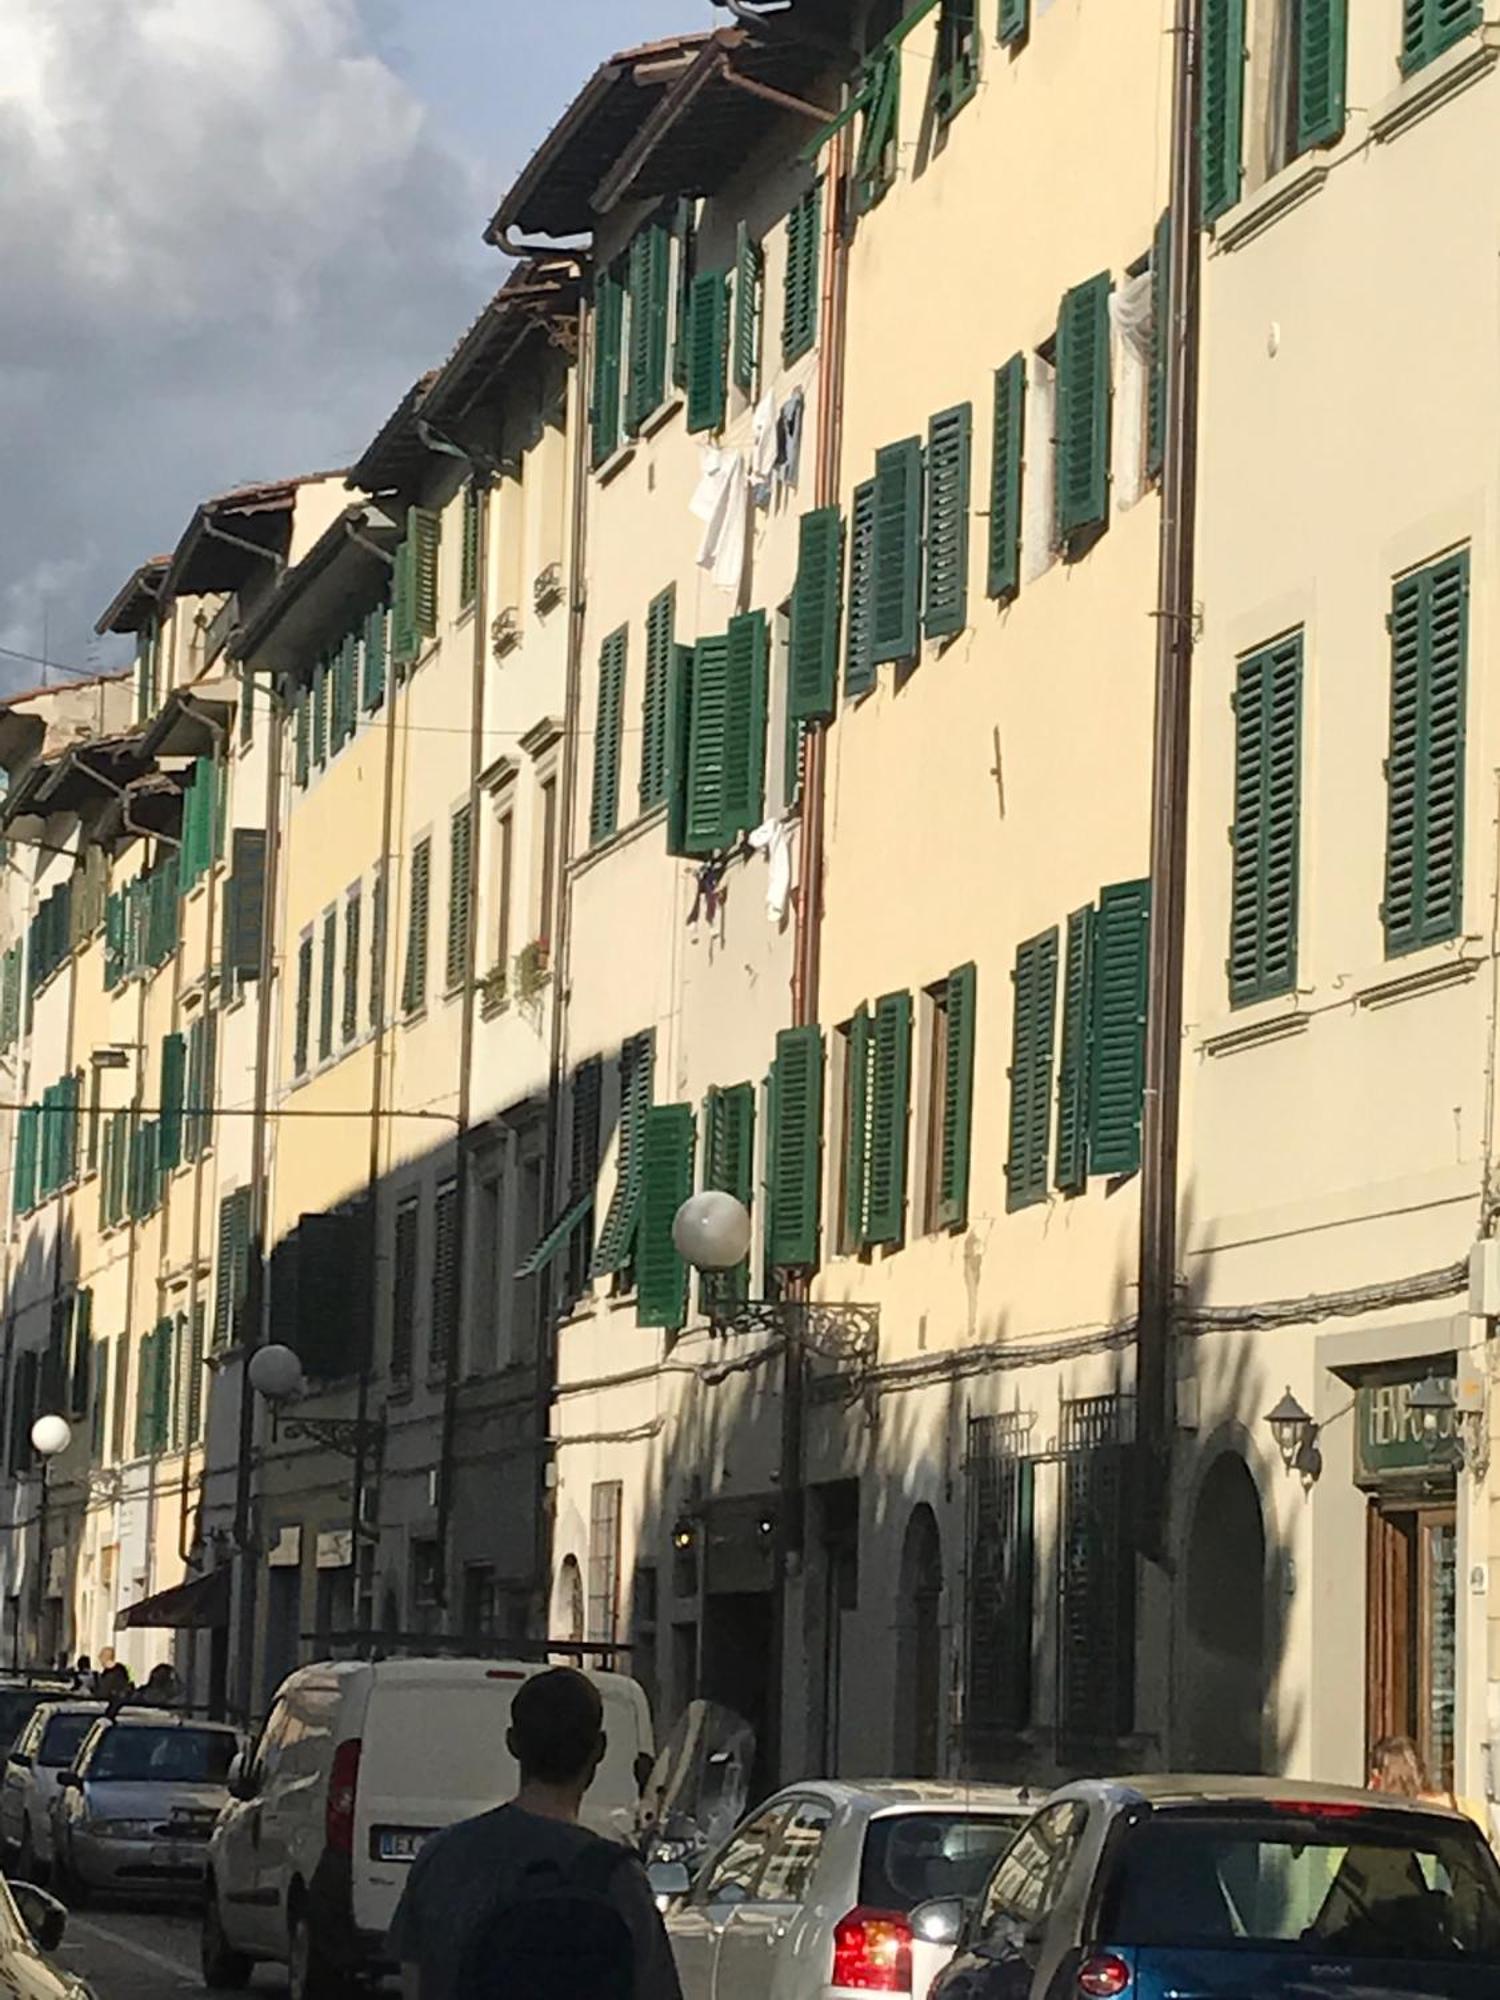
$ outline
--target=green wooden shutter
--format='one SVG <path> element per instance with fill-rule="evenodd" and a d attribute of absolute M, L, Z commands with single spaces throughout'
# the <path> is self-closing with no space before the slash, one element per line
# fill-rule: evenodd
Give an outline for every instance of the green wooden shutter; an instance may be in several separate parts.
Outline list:
<path fill-rule="evenodd" d="M 1055 1183 L 1060 1191 L 1074 1195 L 1086 1187 L 1089 1169 L 1089 1089 L 1093 1010 L 1093 960 L 1095 913 L 1092 904 L 1070 914 L 1067 923 L 1061 1049 L 1059 1065 Z"/>
<path fill-rule="evenodd" d="M 38 1146 L 40 1111 L 35 1104 L 23 1108 L 18 1115 L 14 1176 L 14 1207 L 17 1214 L 24 1214 L 37 1206 Z"/>
<path fill-rule="evenodd" d="M 858 698 L 875 685 L 877 675 L 874 654 L 874 617 L 875 480 L 858 485 L 851 501 L 849 589 L 844 678 L 844 692 L 847 698 Z"/>
<path fill-rule="evenodd" d="M 158 1453 L 168 1449 L 172 1441 L 171 1420 L 174 1372 L 174 1328 L 171 1319 L 163 1319 L 156 1326 L 151 1405 L 151 1450 Z"/>
<path fill-rule="evenodd" d="M 1298 153 L 1338 140 L 1344 130 L 1347 62 L 1347 0 L 1302 0 L 1297 17 L 1297 56 L 1296 143 Z"/>
<path fill-rule="evenodd" d="M 1022 513 L 1022 488 L 1025 436 L 1026 363 L 1024 355 L 1018 352 L 995 373 L 988 551 L 988 595 L 1008 599 L 1019 590 Z"/>
<path fill-rule="evenodd" d="M 480 492 L 475 480 L 466 481 L 462 491 L 461 553 L 459 599 L 461 607 L 466 608 L 474 603 L 478 589 L 480 552 Z"/>
<path fill-rule="evenodd" d="M 596 845 L 614 834 L 618 825 L 619 786 L 624 690 L 628 637 L 627 628 L 621 627 L 604 640 L 600 654 L 590 821 L 590 841 Z"/>
<path fill-rule="evenodd" d="M 74 1295 L 72 1318 L 72 1348 L 69 1393 L 69 1412 L 76 1419 L 89 1414 L 90 1401 L 89 1397 L 93 1356 L 92 1323 L 92 1290 L 80 1287 Z"/>
<path fill-rule="evenodd" d="M 755 1086 L 744 1083 L 729 1087 L 709 1089 L 705 1101 L 705 1189 L 721 1190 L 735 1196 L 748 1210 L 753 1206 Z M 720 1309 L 744 1302 L 748 1295 L 749 1257 L 727 1272 L 703 1274 L 702 1289 L 706 1309 Z"/>
<path fill-rule="evenodd" d="M 390 656 L 397 682 L 401 681 L 420 648 L 415 609 L 416 589 L 415 579 L 416 545 L 408 525 L 407 534 L 396 551 L 392 576 L 392 591 L 389 640 Z"/>
<path fill-rule="evenodd" d="M 356 733 L 359 710 L 359 636 L 352 631 L 344 637 L 339 650 L 339 672 L 340 734 L 342 743 L 351 741 Z M 216 824 L 215 852 L 218 848 L 217 829 Z M 216 772 L 215 798 L 217 806 L 217 776 Z"/>
<path fill-rule="evenodd" d="M 625 430 L 633 437 L 661 403 L 665 394 L 671 250 L 671 236 L 665 223 L 654 222 L 641 229 L 633 239 L 625 259 L 630 301 L 628 372 L 625 395 Z"/>
<path fill-rule="evenodd" d="M 294 697 L 295 739 L 294 762 L 294 782 L 300 788 L 305 788 L 309 782 L 311 757 L 311 710 L 308 687 L 300 685 Z"/>
<path fill-rule="evenodd" d="M 187 1059 L 187 1048 L 183 1034 L 174 1032 L 166 1035 L 162 1044 L 160 1090 L 160 1164 L 164 1171 L 170 1171 L 179 1165 L 183 1156 L 183 1109 Z"/>
<path fill-rule="evenodd" d="M 764 256 L 761 247 L 751 237 L 748 225 L 743 220 L 738 224 L 733 305 L 732 374 L 735 386 L 748 396 L 754 397 L 758 385 L 763 312 Z"/>
<path fill-rule="evenodd" d="M 837 506 L 826 506 L 804 514 L 800 519 L 798 570 L 791 603 L 788 713 L 798 720 L 828 719 L 835 711 L 838 649 L 841 623 L 843 566 L 843 522 Z"/>
<path fill-rule="evenodd" d="M 972 406 L 966 403 L 933 416 L 929 426 L 926 466 L 926 573 L 923 618 L 927 638 L 950 637 L 965 628 L 967 613 L 972 444 Z"/>
<path fill-rule="evenodd" d="M 908 1144 L 912 1004 L 909 992 L 884 995 L 876 1004 L 872 1029 L 873 1053 L 870 1095 L 870 1135 L 865 1240 L 873 1244 L 899 1244 L 904 1234 Z"/>
<path fill-rule="evenodd" d="M 765 612 L 754 611 L 732 618 L 727 630 L 727 674 L 724 737 L 723 786 L 719 846 L 730 846 L 738 835 L 752 832 L 763 819 L 768 690 L 769 636 Z"/>
<path fill-rule="evenodd" d="M 790 211 L 787 221 L 787 264 L 782 333 L 783 364 L 789 366 L 812 348 L 817 339 L 822 227 L 822 182 L 816 183 Z"/>
<path fill-rule="evenodd" d="M 872 660 L 876 666 L 889 661 L 904 662 L 915 658 L 919 644 L 920 561 L 923 507 L 923 457 L 921 439 L 913 437 L 877 452 L 875 482 L 872 611 Z"/>
<path fill-rule="evenodd" d="M 1106 887 L 1100 897 L 1094 935 L 1094 986 L 1090 1088 L 1090 1170 L 1107 1176 L 1137 1172 L 1140 1164 L 1150 913 L 1150 882 L 1139 881 Z"/>
<path fill-rule="evenodd" d="M 1000 0 L 998 32 L 998 38 L 1002 45 L 1009 46 L 1022 40 L 1028 32 L 1030 0 Z"/>
<path fill-rule="evenodd" d="M 946 1026 L 939 1177 L 935 1216 L 940 1227 L 963 1228 L 968 1219 L 977 997 L 977 967 L 971 962 L 949 973 L 945 997 Z"/>
<path fill-rule="evenodd" d="M 689 335 L 692 279 L 694 275 L 696 247 L 696 201 L 688 196 L 678 200 L 673 227 L 673 237 L 676 248 L 676 275 L 673 340 L 672 345 L 672 381 L 677 388 L 685 388 L 688 382 L 690 353 Z"/>
<path fill-rule="evenodd" d="M 723 824 L 729 684 L 729 642 L 726 634 L 700 639 L 693 653 L 683 852 L 699 855 L 715 852 L 720 843 Z"/>
<path fill-rule="evenodd" d="M 408 1014 L 417 1012 L 425 1005 L 427 990 L 431 854 L 430 839 L 423 838 L 413 848 L 409 892 L 407 946 L 402 1009 Z"/>
<path fill-rule="evenodd" d="M 900 46 L 890 45 L 877 50 L 867 63 L 862 86 L 864 112 L 855 164 L 855 206 L 858 213 L 866 213 L 879 202 L 895 180 L 899 158 L 900 93 L 902 54 Z"/>
<path fill-rule="evenodd" d="M 297 1076 L 305 1075 L 309 1067 L 310 1049 L 313 961 L 313 940 L 310 932 L 299 941 L 294 1034 L 294 1071 Z"/>
<path fill-rule="evenodd" d="M 329 668 L 326 658 L 320 658 L 314 669 L 312 687 L 312 760 L 315 768 L 322 769 L 327 761 L 328 725 Z"/>
<path fill-rule="evenodd" d="M 1401 62 L 1402 71 L 1408 74 L 1433 60 L 1456 41 L 1479 25 L 1483 17 L 1482 0 L 1403 0 Z"/>
<path fill-rule="evenodd" d="M 932 102 L 934 115 L 940 122 L 949 119 L 972 98 L 978 80 L 979 34 L 977 18 L 977 0 L 941 0 L 936 69 L 933 81 Z"/>
<path fill-rule="evenodd" d="M 678 1210 L 693 1192 L 695 1121 L 691 1106 L 679 1104 L 650 1109 L 644 1117 L 641 1140 L 643 1162 L 641 1206 L 636 1252 L 638 1325 L 678 1331 L 687 1317 L 688 1269 L 673 1240 L 673 1225 Z"/>
<path fill-rule="evenodd" d="M 408 513 L 408 534 L 415 550 L 414 595 L 414 622 L 419 635 L 430 637 L 437 632 L 438 576 L 441 535 L 441 517 L 436 511 L 413 506 Z"/>
<path fill-rule="evenodd" d="M 1110 379 L 1109 274 L 1101 273 L 1063 295 L 1057 334 L 1056 405 L 1057 453 L 1056 482 L 1057 530 L 1064 541 L 1104 521 L 1107 515 L 1110 453 Z"/>
<path fill-rule="evenodd" d="M 139 1343 L 137 1366 L 134 1454 L 138 1459 L 149 1455 L 152 1449 L 151 1438 L 152 1389 L 154 1384 L 156 1335 L 154 1329 L 144 1332 Z"/>
<path fill-rule="evenodd" d="M 1209 225 L 1238 201 L 1242 182 L 1242 141 L 1245 50 L 1244 0 L 1202 0 L 1201 145 L 1201 220 Z"/>
<path fill-rule="evenodd" d="M 1023 943 L 1017 952 L 1013 976 L 1014 994 L 1007 1191 L 1007 1208 L 1014 1210 L 1045 1200 L 1048 1188 L 1049 1149 L 1059 936 L 1055 927 Z"/>
<path fill-rule="evenodd" d="M 1171 331 L 1171 211 L 1164 211 L 1154 231 L 1151 259 L 1152 318 L 1147 410 L 1146 472 L 1149 478 L 1159 477 L 1164 466 L 1166 431 L 1167 368 Z"/>
<path fill-rule="evenodd" d="M 473 904 L 473 821 L 471 807 L 466 803 L 452 814 L 450 825 L 449 903 L 445 973 L 447 990 L 451 992 L 461 987 L 467 977 Z"/>
<path fill-rule="evenodd" d="M 642 814 L 661 804 L 667 793 L 670 686 L 675 622 L 675 586 L 670 586 L 653 599 L 647 612 L 646 631 L 645 685 L 642 709 L 642 750 L 639 783 L 639 806 Z"/>
<path fill-rule="evenodd" d="M 319 1059 L 325 1061 L 332 1055 L 334 1044 L 338 918 L 336 906 L 325 910 L 322 922 L 322 947 L 318 1047 Z"/>
<path fill-rule="evenodd" d="M 1382 913 L 1389 956 L 1456 935 L 1462 923 L 1469 555 L 1466 548 L 1395 582 L 1390 620 L 1392 651 L 1386 883 Z"/>
<path fill-rule="evenodd" d="M 365 620 L 361 697 L 366 710 L 373 711 L 381 705 L 385 693 L 388 613 L 386 606 L 377 606 Z"/>
<path fill-rule="evenodd" d="M 598 271 L 595 282 L 594 357 L 591 421 L 593 466 L 601 466 L 620 445 L 622 354 L 625 300 L 625 277 L 618 263 Z"/>
<path fill-rule="evenodd" d="M 729 280 L 726 271 L 697 274 L 692 282 L 689 327 L 689 369 L 687 391 L 687 428 L 690 433 L 715 432 L 722 427 L 726 411 L 729 316 Z"/>
<path fill-rule="evenodd" d="M 861 1004 L 850 1021 L 847 1037 L 846 1122 L 843 1168 L 843 1211 L 842 1222 L 844 1246 L 852 1250 L 865 1246 L 867 1205 L 869 1182 L 871 1027 L 868 1008 Z"/>
<path fill-rule="evenodd" d="M 630 1261 L 635 1246 L 643 1187 L 644 1160 L 641 1137 L 652 1102 L 654 1075 L 654 1043 L 649 1031 L 628 1039 L 622 1046 L 619 1065 L 620 1089 L 617 1163 L 615 1191 L 598 1239 L 589 1275 L 596 1278 L 621 1272 Z"/>
<path fill-rule="evenodd" d="M 186 1443 L 199 1444 L 203 1438 L 203 1373 L 205 1362 L 205 1326 L 206 1314 L 204 1304 L 200 1301 L 193 1305 L 187 1359 L 188 1378 L 186 1385 Z"/>
<path fill-rule="evenodd" d="M 1300 824 L 1300 734 L 1303 640 L 1299 631 L 1238 664 L 1235 697 L 1235 805 L 1232 831 L 1232 905 L 1228 970 L 1231 1001 L 1236 1005 L 1292 990 L 1296 984 Z"/>
<path fill-rule="evenodd" d="M 232 835 L 229 892 L 226 898 L 225 950 L 226 969 L 240 982 L 260 976 L 265 902 L 266 835 L 262 829 L 236 828 Z"/>
<path fill-rule="evenodd" d="M 818 1262 L 824 1058 L 821 1034 L 816 1025 L 779 1031 L 771 1075 L 769 1168 L 768 1261 L 774 1269 L 807 1269 Z"/>
<path fill-rule="evenodd" d="M 680 856 L 689 852 L 687 831 L 691 785 L 691 746 L 695 647 L 674 642 L 671 648 L 667 696 L 666 735 L 667 853 Z"/>
<path fill-rule="evenodd" d="M 372 875 L 368 1007 L 368 1024 L 373 1029 L 379 1028 L 384 1016 L 388 920 L 388 899 L 386 866 L 383 860 L 376 864 Z"/>
<path fill-rule="evenodd" d="M 346 1046 L 354 1041 L 358 1033 L 360 988 L 362 967 L 361 950 L 362 895 L 357 888 L 345 898 L 344 919 L 344 950 L 341 1037 Z"/>

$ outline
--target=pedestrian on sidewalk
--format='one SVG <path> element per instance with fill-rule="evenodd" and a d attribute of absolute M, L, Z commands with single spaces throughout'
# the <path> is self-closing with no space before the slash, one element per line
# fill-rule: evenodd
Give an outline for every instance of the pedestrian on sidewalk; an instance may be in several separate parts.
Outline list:
<path fill-rule="evenodd" d="M 601 1699 L 592 1682 L 577 1670 L 560 1666 L 527 1679 L 515 1694 L 506 1742 L 520 1770 L 520 1787 L 512 1802 L 440 1832 L 424 1845 L 412 1869 L 391 1930 L 391 1950 L 402 1967 L 404 2000 L 682 2000 L 668 1940 L 642 1865 L 630 1850 L 599 1837 L 577 1823 L 584 1796 L 606 1750 Z"/>

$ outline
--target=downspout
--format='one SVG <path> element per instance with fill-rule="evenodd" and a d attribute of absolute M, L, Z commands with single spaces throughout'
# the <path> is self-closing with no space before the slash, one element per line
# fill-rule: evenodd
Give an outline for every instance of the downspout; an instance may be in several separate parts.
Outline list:
<path fill-rule="evenodd" d="M 1175 1402 L 1173 1331 L 1178 1253 L 1178 1167 L 1192 661 L 1194 645 L 1195 537 L 1200 324 L 1199 153 L 1197 142 L 1199 0 L 1176 0 L 1170 212 L 1169 321 L 1165 393 L 1166 429 L 1162 483 L 1151 816 L 1151 894 L 1142 1145 L 1136 1395 L 1140 1498 L 1138 1547 L 1148 1561 L 1165 1563 Z"/>

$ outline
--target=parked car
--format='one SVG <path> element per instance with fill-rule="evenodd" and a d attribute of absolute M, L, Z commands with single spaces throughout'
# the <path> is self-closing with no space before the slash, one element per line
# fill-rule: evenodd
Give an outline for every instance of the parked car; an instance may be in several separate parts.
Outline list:
<path fill-rule="evenodd" d="M 758 1808 L 704 1864 L 687 1893 L 669 1907 L 665 1918 L 686 2000 L 823 2000 L 833 1990 L 924 1996 L 953 1946 L 916 1935 L 909 1920 L 913 1908 L 934 1898 L 976 1896 L 994 1862 L 1029 1816 L 1027 1794 L 1007 1787 L 895 1782 L 850 1783 L 822 1781 L 791 1785 Z M 670 1873 L 660 1864 L 652 1872 L 659 1890 Z"/>
<path fill-rule="evenodd" d="M 412 1860 L 430 1833 L 501 1803 L 515 1791 L 519 1775 L 505 1744 L 512 1698 L 535 1664 L 467 1658 L 400 1658 L 374 1662 L 349 1661 L 303 1668 L 283 1682 L 256 1749 L 242 1760 L 230 1784 L 234 1799 L 212 1838 L 202 1944 L 203 1975 L 210 1989 L 243 1988 L 256 1961 L 288 1965 L 293 2000 L 311 2000 L 353 1971 L 370 1976 L 387 1969 L 384 1942 Z M 585 1802 L 585 1819 L 599 1831 L 628 1841 L 633 1831 L 639 1787 L 653 1759 L 649 1708 L 642 1688 L 627 1676 L 591 1673 L 603 1700 L 608 1749 Z"/>
<path fill-rule="evenodd" d="M 242 1740 L 232 1727 L 171 1710 L 128 1707 L 97 1719 L 69 1769 L 61 1774 L 53 1812 L 53 1858 L 59 1888 L 74 1906 L 96 1891 L 198 1892 L 205 1879 L 209 1838 L 228 1797 L 227 1776 Z"/>
<path fill-rule="evenodd" d="M 0 1844 L 8 1871 L 23 1881 L 45 1881 L 52 1859 L 52 1807 L 57 1797 L 62 1773 L 69 1768 L 95 1721 L 106 1711 L 101 1701 L 46 1702 L 33 1711 L 8 1756 L 0 1796 Z"/>
<path fill-rule="evenodd" d="M 93 1990 L 85 1981 L 52 1964 L 48 1956 L 64 1938 L 68 1914 L 65 1906 L 36 1885 L 0 1883 L 0 1989 L 8 2000 L 94 2000 Z"/>
<path fill-rule="evenodd" d="M 35 1709 L 43 1703 L 64 1699 L 74 1691 L 72 1680 L 50 1675 L 0 1674 L 0 1752 L 8 1753 Z"/>
<path fill-rule="evenodd" d="M 947 1897 L 912 1911 L 915 1931 L 957 1941 L 954 1957 L 931 1991 L 934 2000 L 1194 2000 L 1253 1994 L 1259 2000 L 1475 2000 L 1500 1992 L 1500 1870 L 1486 1841 L 1468 1818 L 1399 1798 L 1280 1780 L 1152 1778 L 1072 1784 L 1055 1794 L 1026 1826 L 972 1904 Z"/>

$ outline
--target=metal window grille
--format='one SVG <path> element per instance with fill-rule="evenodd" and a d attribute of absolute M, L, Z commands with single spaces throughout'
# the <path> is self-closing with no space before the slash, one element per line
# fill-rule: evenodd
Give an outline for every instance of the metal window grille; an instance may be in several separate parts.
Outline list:
<path fill-rule="evenodd" d="M 1059 1738 L 1066 1751 L 1117 1741 L 1129 1733 L 1134 1723 L 1136 1586 L 1131 1482 L 1134 1404 L 1128 1396 L 1109 1394 L 1063 1403 L 1061 1416 L 1062 1494 L 1059 1576 Z"/>
<path fill-rule="evenodd" d="M 596 1482 L 592 1488 L 591 1503 L 587 1638 L 612 1645 L 618 1640 L 622 1496 L 621 1482 Z"/>
<path fill-rule="evenodd" d="M 1027 1419 L 1018 1413 L 970 1418 L 968 1426 L 968 1526 L 964 1732 L 969 1759 L 984 1759 L 1027 1727 L 1031 1721 L 1033 1621 L 1033 1464 L 1025 1455 Z"/>

